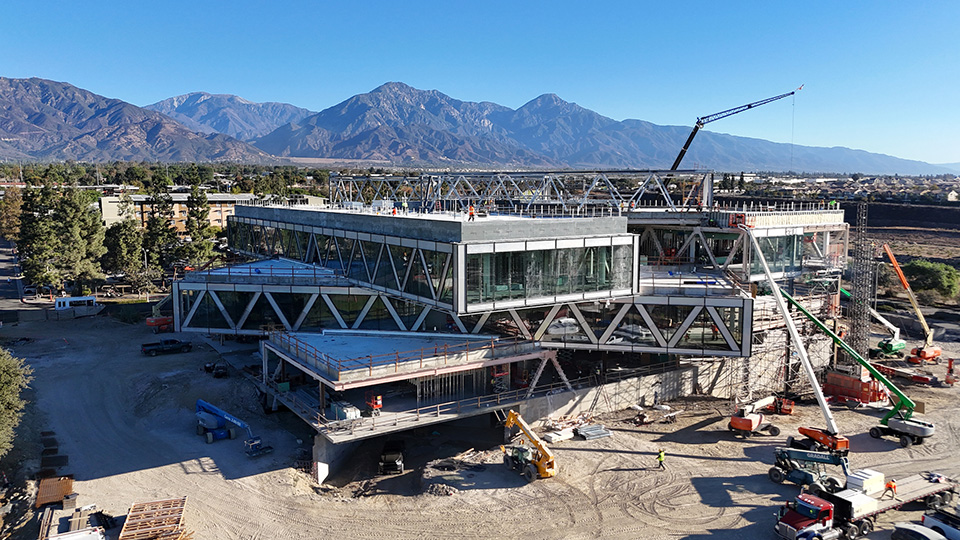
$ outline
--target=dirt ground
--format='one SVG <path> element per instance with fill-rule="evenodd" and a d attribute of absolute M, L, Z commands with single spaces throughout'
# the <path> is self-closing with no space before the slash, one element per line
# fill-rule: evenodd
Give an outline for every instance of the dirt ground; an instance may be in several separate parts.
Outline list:
<path fill-rule="evenodd" d="M 18 435 L 18 447 L 2 463 L 16 484 L 39 467 L 39 432 L 53 431 L 70 463 L 60 472 L 75 474 L 79 505 L 94 503 L 112 515 L 123 516 L 133 502 L 188 496 L 186 523 L 197 539 L 436 538 L 575 538 L 718 539 L 771 538 L 777 507 L 797 494 L 798 487 L 767 480 L 773 450 L 801 425 L 823 426 L 819 408 L 804 403 L 795 415 L 773 418 L 782 431 L 779 437 L 734 438 L 725 430 L 728 402 L 700 399 L 669 403 L 674 410 L 683 410 L 677 423 L 634 426 L 626 421 L 634 411 L 607 414 L 602 422 L 614 432 L 612 437 L 592 441 L 572 440 L 554 444 L 560 475 L 528 484 L 504 466 L 487 428 L 472 441 L 469 426 L 459 428 L 453 447 L 430 442 L 431 431 L 422 436 L 421 462 L 434 450 L 452 454 L 474 447 L 470 463 L 432 480 L 456 488 L 450 496 L 433 495 L 440 491 L 421 481 L 422 468 L 411 469 L 401 476 L 375 477 L 375 450 L 358 452 L 357 467 L 349 468 L 334 485 L 316 486 L 304 472 L 291 468 L 300 448 L 311 447 L 307 425 L 289 413 L 263 415 L 251 385 L 235 372 L 228 379 L 215 379 L 201 370 L 204 363 L 220 358 L 209 346 L 199 346 L 192 352 L 147 358 L 139 355 L 139 344 L 154 339 L 144 326 L 131 326 L 100 317 L 69 322 L 30 323 L 0 328 L 0 343 L 24 336 L 33 340 L 13 346 L 11 351 L 34 367 L 33 402 Z M 905 392 L 927 405 L 926 419 L 936 422 L 938 433 L 924 445 L 903 449 L 893 439 L 874 440 L 866 432 L 882 413 L 876 410 L 835 408 L 836 421 L 851 441 L 853 467 L 877 469 L 895 477 L 930 470 L 960 479 L 958 388 L 929 388 L 904 384 Z M 242 439 L 205 444 L 194 432 L 194 402 L 198 397 L 214 403 L 251 423 L 254 431 L 276 450 L 254 461 L 244 456 Z M 889 538 L 892 521 L 917 520 L 921 510 L 888 513 L 870 538 Z M 36 521 L 23 519 L 13 537 L 36 539 Z M 666 472 L 656 470 L 655 453 L 660 447 L 666 451 Z M 942 378 L 945 365 L 933 368 Z"/>
<path fill-rule="evenodd" d="M 921 229 L 905 227 L 870 227 L 867 232 L 870 239 L 880 245 L 888 243 L 901 265 L 915 258 L 923 258 L 931 261 L 957 265 L 960 261 L 960 231 L 947 229 Z M 851 232 L 851 242 L 855 242 L 855 233 Z"/>

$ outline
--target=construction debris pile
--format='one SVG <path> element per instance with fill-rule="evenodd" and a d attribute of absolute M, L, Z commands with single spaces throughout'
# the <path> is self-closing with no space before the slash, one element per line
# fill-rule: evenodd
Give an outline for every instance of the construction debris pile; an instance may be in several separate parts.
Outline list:
<path fill-rule="evenodd" d="M 431 461 L 426 464 L 421 479 L 424 493 L 439 496 L 448 496 L 457 494 L 461 489 L 454 486 L 474 486 L 476 474 L 485 471 L 487 467 L 486 463 L 499 459 L 500 453 L 499 448 L 486 451 L 477 451 L 472 448 L 451 457 Z"/>
<path fill-rule="evenodd" d="M 581 413 L 574 416 L 562 416 L 557 419 L 548 419 L 546 422 L 546 429 L 551 430 L 542 437 L 546 442 L 551 443 L 572 439 L 575 435 L 587 440 L 592 440 L 611 436 L 612 432 L 608 430 L 602 425 L 594 423 L 596 416 L 589 413 Z"/>

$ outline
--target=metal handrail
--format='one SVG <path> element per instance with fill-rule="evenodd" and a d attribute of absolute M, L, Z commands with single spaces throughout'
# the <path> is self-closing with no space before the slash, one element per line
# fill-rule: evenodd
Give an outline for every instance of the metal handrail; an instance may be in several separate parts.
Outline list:
<path fill-rule="evenodd" d="M 316 419 L 322 433 L 334 433 L 340 431 L 349 430 L 351 435 L 358 431 L 375 431 L 378 427 L 394 427 L 404 423 L 417 422 L 424 418 L 432 417 L 437 418 L 444 414 L 458 414 L 466 410 L 479 409 L 495 406 L 504 406 L 526 400 L 528 389 L 523 388 L 497 394 L 483 395 L 450 402 L 439 403 L 399 412 L 383 413 L 379 416 L 363 417 L 359 419 L 337 420 L 329 420 L 318 412 Z M 567 389 L 567 385 L 561 381 L 536 387 L 534 394 L 547 394 L 554 390 Z M 592 378 L 587 377 L 570 381 L 573 386 L 590 382 Z"/>
<path fill-rule="evenodd" d="M 434 346 L 432 356 L 428 346 L 413 350 L 343 359 L 335 358 L 319 350 L 315 347 L 285 332 L 276 331 L 269 334 L 271 342 L 302 359 L 312 363 L 319 368 L 321 363 L 325 365 L 327 371 L 338 374 L 343 371 L 350 371 L 367 368 L 371 371 L 375 367 L 394 365 L 398 371 L 400 364 L 418 360 L 421 368 L 425 359 L 443 356 L 445 365 L 450 355 L 508 348 L 517 349 L 521 344 L 537 345 L 532 341 L 517 337 L 509 338 L 492 338 L 481 345 L 479 339 L 456 344 L 447 344 Z"/>

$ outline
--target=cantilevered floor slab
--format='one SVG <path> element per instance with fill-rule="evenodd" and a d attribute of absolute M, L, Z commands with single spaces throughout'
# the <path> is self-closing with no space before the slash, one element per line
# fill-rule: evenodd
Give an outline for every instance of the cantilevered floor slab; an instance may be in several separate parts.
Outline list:
<path fill-rule="evenodd" d="M 339 391 L 421 377 L 452 373 L 542 357 L 546 352 L 537 341 L 459 335 L 391 332 L 326 331 L 322 334 L 306 333 L 275 333 L 263 344 L 264 352 L 272 352 L 334 390 Z M 268 355 L 264 354 L 263 374 L 268 374 Z"/>
<path fill-rule="evenodd" d="M 512 407 L 527 400 L 527 389 L 520 389 L 498 394 L 481 396 L 398 411 L 386 411 L 377 416 L 346 420 L 325 420 L 318 409 L 305 404 L 290 393 L 276 393 L 276 397 L 281 403 L 305 421 L 327 440 L 335 444 L 345 443 L 384 435 L 484 414 Z M 560 383 L 539 386 L 535 395 L 542 396 L 549 392 L 557 393 L 568 390 Z"/>

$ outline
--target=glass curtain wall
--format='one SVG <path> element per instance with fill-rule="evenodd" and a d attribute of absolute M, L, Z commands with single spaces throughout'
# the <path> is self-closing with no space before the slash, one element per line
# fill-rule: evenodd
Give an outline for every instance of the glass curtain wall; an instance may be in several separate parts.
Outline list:
<path fill-rule="evenodd" d="M 469 254 L 466 261 L 467 293 L 467 303 L 481 303 L 518 299 L 556 296 L 570 294 L 631 288 L 633 249 L 631 245 L 563 249 L 477 254 Z"/>
<path fill-rule="evenodd" d="M 789 236 L 763 237 L 757 239 L 764 257 L 772 273 L 799 273 L 801 269 L 801 259 L 802 251 L 799 247 L 802 239 L 802 235 L 787 235 Z M 751 275 L 763 274 L 763 269 L 758 257 L 753 256 L 751 263 Z"/>

